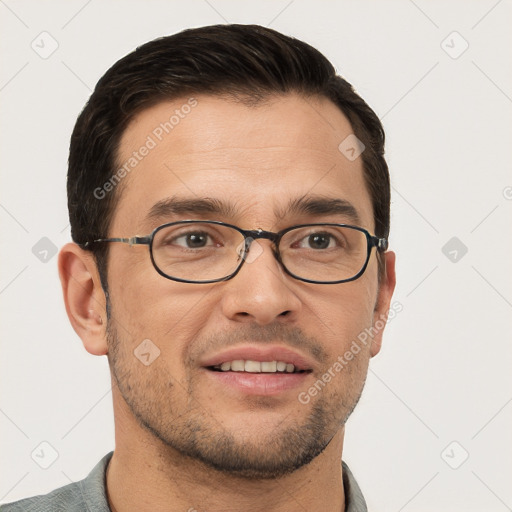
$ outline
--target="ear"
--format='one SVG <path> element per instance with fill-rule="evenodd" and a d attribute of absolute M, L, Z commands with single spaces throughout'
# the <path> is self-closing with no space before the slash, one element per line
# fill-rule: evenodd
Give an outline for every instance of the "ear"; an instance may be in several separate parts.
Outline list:
<path fill-rule="evenodd" d="M 383 256 L 384 270 L 379 283 L 379 288 L 374 312 L 373 321 L 374 336 L 372 341 L 371 350 L 371 357 L 377 355 L 380 350 L 382 343 L 382 339 L 390 305 L 396 282 L 395 265 L 396 257 L 395 253 L 391 251 L 387 251 Z"/>
<path fill-rule="evenodd" d="M 81 339 L 86 350 L 93 355 L 107 355 L 106 328 L 106 297 L 102 288 L 94 256 L 88 251 L 83 250 L 76 243 L 68 243 L 60 251 L 58 261 L 59 274 L 61 282 L 66 310 L 70 321 L 75 331 Z"/>

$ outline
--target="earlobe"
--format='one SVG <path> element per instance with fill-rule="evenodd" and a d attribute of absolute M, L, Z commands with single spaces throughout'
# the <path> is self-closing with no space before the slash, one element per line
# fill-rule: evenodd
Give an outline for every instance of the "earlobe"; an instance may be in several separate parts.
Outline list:
<path fill-rule="evenodd" d="M 80 248 L 77 244 L 69 243 L 60 250 L 58 262 L 59 272 L 67 314 L 75 331 L 82 340 L 86 350 L 93 355 L 107 355 L 106 328 L 106 302 L 95 261 L 91 253 Z"/>
<path fill-rule="evenodd" d="M 373 317 L 373 323 L 374 335 L 370 352 L 372 358 L 379 353 L 381 347 L 383 334 L 386 323 L 392 297 L 396 283 L 395 265 L 396 257 L 395 253 L 391 251 L 387 251 L 384 255 L 385 261 L 384 260 L 385 268 L 379 284 L 379 289 Z"/>

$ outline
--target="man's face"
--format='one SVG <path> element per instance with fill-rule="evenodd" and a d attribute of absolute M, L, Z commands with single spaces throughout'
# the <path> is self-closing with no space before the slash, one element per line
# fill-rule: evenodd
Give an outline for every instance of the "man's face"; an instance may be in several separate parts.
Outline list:
<path fill-rule="evenodd" d="M 379 301 L 377 260 L 373 251 L 366 273 L 353 282 L 323 285 L 297 281 L 285 273 L 273 255 L 271 241 L 261 239 L 254 243 L 254 254 L 232 280 L 209 284 L 193 284 L 170 281 L 154 271 L 147 246 L 109 245 L 108 282 L 112 310 L 108 326 L 110 363 L 122 397 L 121 404 L 139 422 L 168 446 L 224 472 L 247 477 L 275 477 L 297 469 L 317 456 L 342 427 L 358 400 L 366 377 L 369 358 L 379 350 L 369 343 L 306 404 L 297 397 L 309 389 L 386 309 L 390 300 Z M 306 99 L 289 94 L 252 107 L 219 98 L 199 95 L 193 108 L 183 108 L 188 99 L 159 104 L 139 114 L 123 134 L 117 160 L 121 166 L 138 152 L 137 163 L 123 182 L 119 201 L 108 236 L 123 237 L 148 234 L 161 224 L 186 219 L 222 220 L 245 229 L 261 229 L 275 232 L 294 225 L 309 223 L 355 223 L 343 213 L 292 211 L 287 207 L 300 199 L 340 199 L 348 202 L 357 210 L 358 225 L 374 233 L 372 205 L 364 183 L 361 157 L 351 162 L 337 148 L 353 129 L 336 106 L 326 99 Z M 214 371 L 211 366 L 234 360 L 294 362 L 307 372 L 264 374 Z M 156 215 L 147 216 L 153 206 L 172 198 L 172 202 L 209 199 L 226 207 L 220 213 L 203 209 L 177 212 L 161 206 Z M 151 364 L 145 365 L 133 354 L 144 339 Z M 167 134 L 161 127 L 179 109 L 179 120 Z M 150 151 L 138 151 L 145 144 Z"/>

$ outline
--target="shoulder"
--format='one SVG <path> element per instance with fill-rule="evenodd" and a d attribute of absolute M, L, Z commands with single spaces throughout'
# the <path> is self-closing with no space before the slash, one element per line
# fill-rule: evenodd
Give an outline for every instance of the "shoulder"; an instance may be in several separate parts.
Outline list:
<path fill-rule="evenodd" d="M 31 511 L 36 512 L 43 512 L 84 510 L 84 503 L 80 487 L 80 482 L 76 482 L 57 489 L 45 495 L 40 495 L 24 499 L 11 503 L 0 506 L 0 512 L 27 512 Z"/>
<path fill-rule="evenodd" d="M 345 512 L 367 512 L 367 506 L 364 497 L 356 480 L 346 463 L 342 461 L 342 468 L 343 482 L 345 497 Z"/>
<path fill-rule="evenodd" d="M 54 490 L 47 494 L 27 498 L 11 503 L 0 505 L 0 512 L 86 512 L 110 512 L 106 496 L 105 483 L 105 471 L 112 455 L 112 451 L 104 457 L 94 468 L 85 479 L 75 482 Z"/>

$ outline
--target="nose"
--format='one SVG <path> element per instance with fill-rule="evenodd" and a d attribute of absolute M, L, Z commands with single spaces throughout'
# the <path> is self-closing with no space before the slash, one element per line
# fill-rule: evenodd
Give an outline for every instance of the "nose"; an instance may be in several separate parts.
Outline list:
<path fill-rule="evenodd" d="M 254 240 L 250 246 L 250 250 L 242 267 L 236 276 L 224 283 L 222 302 L 222 310 L 225 316 L 231 320 L 239 322 L 256 323 L 260 325 L 266 325 L 276 321 L 291 323 L 298 318 L 302 306 L 302 302 L 293 290 L 297 285 L 290 276 L 286 274 L 275 257 L 272 248 L 272 243 L 268 240 Z"/>

